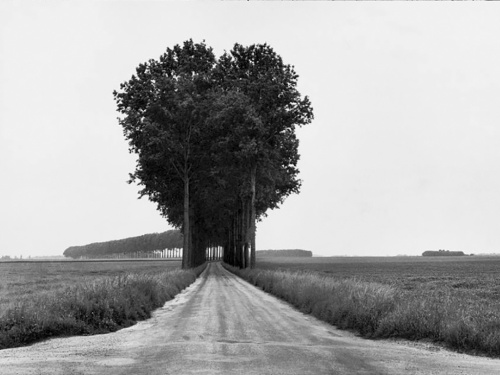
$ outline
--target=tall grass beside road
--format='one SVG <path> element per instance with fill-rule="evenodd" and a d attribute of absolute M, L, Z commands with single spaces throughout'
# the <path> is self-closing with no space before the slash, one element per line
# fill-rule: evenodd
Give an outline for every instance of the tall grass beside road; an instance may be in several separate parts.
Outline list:
<path fill-rule="evenodd" d="M 31 299 L 17 302 L 0 316 L 0 349 L 10 348 L 25 345 L 54 336 L 83 335 L 111 332 L 132 325 L 137 321 L 149 318 L 153 310 L 161 306 L 194 281 L 204 269 L 205 265 L 192 270 L 170 270 L 159 272 L 132 273 L 109 277 L 103 276 L 51 292 L 34 295 Z"/>
<path fill-rule="evenodd" d="M 0 318 L 8 310 L 27 300 L 31 300 L 36 296 L 50 294 L 74 285 L 90 283 L 98 278 L 104 277 L 123 276 L 129 274 L 155 274 L 164 272 L 168 270 L 181 269 L 181 261 L 148 260 L 86 261 L 41 261 L 33 260 L 20 262 L 0 262 Z"/>
<path fill-rule="evenodd" d="M 304 312 L 343 329 L 354 329 L 366 338 L 402 338 L 415 340 L 426 339 L 441 343 L 454 350 L 496 357 L 500 356 L 500 303 L 490 301 L 461 299 L 459 294 L 454 294 L 446 288 L 430 291 L 421 290 L 415 291 L 400 290 L 395 286 L 374 282 L 363 281 L 353 278 L 336 279 L 314 271 L 239 269 L 224 265 L 227 269 L 265 291 L 285 300 Z"/>

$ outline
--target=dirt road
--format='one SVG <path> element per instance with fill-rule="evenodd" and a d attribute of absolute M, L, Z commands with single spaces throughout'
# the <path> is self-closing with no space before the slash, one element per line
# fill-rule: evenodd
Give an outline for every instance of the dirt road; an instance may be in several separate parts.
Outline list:
<path fill-rule="evenodd" d="M 0 374 L 107 374 L 276 374 L 454 374 L 500 374 L 500 360 L 496 360 L 456 354 L 430 346 L 360 339 L 350 333 L 338 330 L 311 317 L 298 312 L 285 303 L 261 291 L 224 270 L 219 263 L 212 263 L 196 282 L 154 314 L 153 318 L 126 329 L 106 335 L 54 339 L 28 347 L 0 351 Z"/>

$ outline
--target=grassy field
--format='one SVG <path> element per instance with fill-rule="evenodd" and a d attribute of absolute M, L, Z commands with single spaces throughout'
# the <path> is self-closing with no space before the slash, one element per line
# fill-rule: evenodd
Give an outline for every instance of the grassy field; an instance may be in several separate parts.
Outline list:
<path fill-rule="evenodd" d="M 362 281 L 382 283 L 404 291 L 441 291 L 445 290 L 454 294 L 466 295 L 474 299 L 482 299 L 490 301 L 500 301 L 500 256 L 469 256 L 465 257 L 345 257 L 281 258 L 264 258 L 258 259 L 258 268 L 263 269 L 280 269 L 308 271 L 313 271 L 336 279 L 355 278 Z"/>
<path fill-rule="evenodd" d="M 180 262 L 156 261 L 56 262 L 34 262 L 21 263 L 15 262 L 0 263 L 0 349 L 26 345 L 50 337 L 66 335 L 91 334 L 109 332 L 128 326 L 139 320 L 148 318 L 153 310 L 161 306 L 194 281 L 203 270 L 204 266 L 191 270 L 180 270 Z"/>
<path fill-rule="evenodd" d="M 100 277 L 111 277 L 135 273 L 155 273 L 170 269 L 180 268 L 180 261 L 78 261 L 59 261 L 55 262 L 45 261 L 28 261 L 24 262 L 0 262 L 0 317 L 9 309 L 19 303 L 28 301 L 33 297 L 62 290 L 69 286 L 88 282 Z"/>
<path fill-rule="evenodd" d="M 233 271 L 259 287 L 288 301 L 303 311 L 340 327 L 354 329 L 366 337 L 379 338 L 395 337 L 418 340 L 423 339 L 441 343 L 455 350 L 496 357 L 500 357 L 500 257 L 473 257 L 424 258 L 420 257 L 369 257 L 352 258 L 346 257 L 324 258 L 259 258 L 256 270 Z"/>

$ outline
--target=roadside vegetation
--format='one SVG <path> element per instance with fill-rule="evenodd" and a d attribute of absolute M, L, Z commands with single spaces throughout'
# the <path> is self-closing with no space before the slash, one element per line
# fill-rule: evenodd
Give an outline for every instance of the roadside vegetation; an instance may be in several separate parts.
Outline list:
<path fill-rule="evenodd" d="M 500 258 L 493 267 L 490 260 L 466 263 L 452 261 L 440 264 L 441 272 L 428 280 L 424 275 L 432 265 L 428 262 L 413 262 L 412 275 L 402 273 L 411 260 L 402 258 L 401 262 L 357 259 L 350 263 L 346 260 L 328 263 L 328 259 L 323 258 L 318 263 L 284 262 L 279 261 L 266 263 L 253 270 L 235 268 L 225 265 L 229 270 L 265 291 L 285 300 L 304 312 L 343 329 L 353 329 L 368 338 L 399 338 L 431 341 L 461 352 L 496 357 L 500 357 L 500 303 L 498 297 L 498 271 L 489 273 L 494 268 L 498 269 Z M 340 277 L 331 272 L 325 272 L 329 265 L 332 270 L 339 266 L 344 269 Z M 404 265 L 396 272 L 380 273 L 383 268 L 398 270 L 398 265 Z M 470 274 L 457 271 L 466 267 L 472 270 Z M 345 273 L 345 269 L 350 270 L 350 275 Z M 315 266 L 324 271 L 314 270 Z"/>
<path fill-rule="evenodd" d="M 28 298 L 18 299 L 8 305 L 6 309 L 0 311 L 0 349 L 11 348 L 30 344 L 50 337 L 74 335 L 86 335 L 110 332 L 129 326 L 140 320 L 149 318 L 153 310 L 161 306 L 194 281 L 206 266 L 204 265 L 188 270 L 172 269 L 149 271 L 123 273 L 112 276 L 88 277 L 75 284 L 65 287 L 59 286 L 51 290 L 35 292 Z"/>
<path fill-rule="evenodd" d="M 179 269 L 181 265 L 181 260 L 170 261 L 146 260 L 123 261 L 119 260 L 107 261 L 29 261 L 12 263 L 8 262 L 0 262 L 0 318 L 8 310 L 38 295 L 52 294 L 78 284 L 86 284 L 102 277 L 108 277 L 123 276 L 129 274 L 161 273 L 166 271 Z"/>

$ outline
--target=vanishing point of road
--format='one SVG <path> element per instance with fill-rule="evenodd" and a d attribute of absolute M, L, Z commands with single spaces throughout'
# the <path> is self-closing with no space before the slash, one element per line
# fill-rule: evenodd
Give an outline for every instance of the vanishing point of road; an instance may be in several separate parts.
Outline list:
<path fill-rule="evenodd" d="M 28 347 L 0 350 L 0 371 L 1 375 L 20 374 L 103 374 L 160 375 L 173 374 L 301 374 L 454 374 L 500 374 L 500 360 L 471 356 L 450 352 L 432 345 L 418 344 L 403 341 L 373 340 L 362 339 L 349 332 L 339 330 L 310 316 L 301 313 L 285 303 L 249 284 L 225 270 L 220 263 L 210 263 L 202 275 L 189 287 L 154 313 L 152 318 L 125 329 L 109 334 L 52 339 Z"/>

